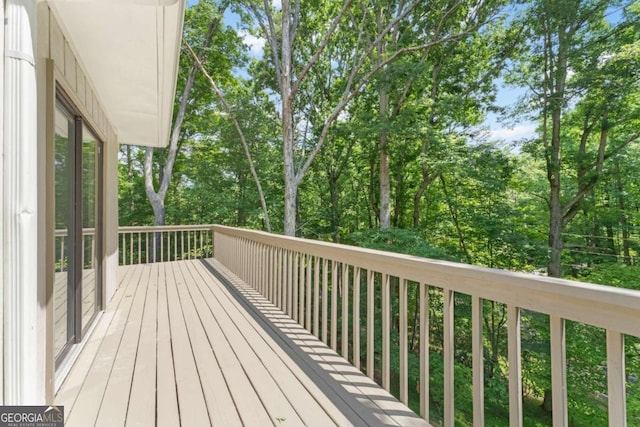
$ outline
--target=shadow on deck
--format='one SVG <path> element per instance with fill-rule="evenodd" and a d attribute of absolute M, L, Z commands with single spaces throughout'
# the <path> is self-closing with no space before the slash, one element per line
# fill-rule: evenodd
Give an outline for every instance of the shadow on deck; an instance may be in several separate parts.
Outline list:
<path fill-rule="evenodd" d="M 213 425 L 320 425 L 403 425 L 429 425 L 378 385 L 308 332 L 254 290 L 238 279 L 215 260 L 192 260 L 121 267 L 119 288 L 57 394 L 56 403 L 65 406 L 67 425 L 150 425 L 184 426 Z"/>

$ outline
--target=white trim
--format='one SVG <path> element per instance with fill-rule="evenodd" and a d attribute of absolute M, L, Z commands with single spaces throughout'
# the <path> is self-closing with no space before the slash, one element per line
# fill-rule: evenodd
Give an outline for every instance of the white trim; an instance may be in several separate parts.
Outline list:
<path fill-rule="evenodd" d="M 23 52 L 7 49 L 5 51 L 5 57 L 8 58 L 16 59 L 25 61 L 29 64 L 35 67 L 35 61 L 33 57 L 33 56 Z"/>
<path fill-rule="evenodd" d="M 5 281 L 4 272 L 4 179 L 4 117 L 4 70 L 5 66 L 4 51 L 4 41 L 6 29 L 4 7 L 5 0 L 0 0 L 0 23 L 2 23 L 2 29 L 0 32 L 0 101 L 0 131 L 0 319 L 3 319 L 0 323 L 0 384 L 4 384 L 4 286 Z M 0 388 L 0 404 L 4 404 L 4 385 Z"/>
<path fill-rule="evenodd" d="M 100 121 L 105 117 L 111 122 L 121 142 L 139 145 L 163 147 L 168 144 L 177 78 L 177 65 L 179 61 L 185 0 L 171 0 L 165 1 L 151 0 L 123 1 L 104 0 L 82 1 L 49 0 L 48 4 L 57 24 L 57 29 L 64 34 L 64 43 L 52 43 L 52 58 L 57 61 L 59 70 L 74 88 L 78 80 L 71 62 L 66 62 L 66 51 L 70 50 L 75 53 L 75 59 L 84 72 L 84 77 L 95 90 L 94 94 L 103 108 Z"/>
<path fill-rule="evenodd" d="M 3 196 L 4 222 L 4 262 L 5 329 L 4 404 L 33 404 L 44 403 L 43 371 L 39 363 L 42 349 L 38 345 L 40 331 L 38 309 L 39 257 L 38 238 L 39 212 L 38 207 L 38 121 L 33 119 L 38 117 L 37 86 L 36 67 L 27 61 L 5 56 L 4 131 L 4 192 Z M 36 1 L 6 0 L 5 50 L 20 52 L 25 57 L 35 57 L 34 47 L 37 36 L 37 24 Z"/>

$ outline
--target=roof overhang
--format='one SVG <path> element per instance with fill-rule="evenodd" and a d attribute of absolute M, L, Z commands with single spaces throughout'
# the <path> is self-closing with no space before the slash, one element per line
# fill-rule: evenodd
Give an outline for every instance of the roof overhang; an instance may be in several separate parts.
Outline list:
<path fill-rule="evenodd" d="M 171 126 L 184 14 L 185 0 L 49 0 L 51 8 L 61 26 L 69 38 L 75 52 L 116 130 L 119 143 L 160 147 L 167 146 Z"/>

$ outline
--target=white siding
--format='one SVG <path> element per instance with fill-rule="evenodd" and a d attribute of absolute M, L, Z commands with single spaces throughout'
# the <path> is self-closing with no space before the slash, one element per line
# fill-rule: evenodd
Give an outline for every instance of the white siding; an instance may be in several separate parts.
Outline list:
<path fill-rule="evenodd" d="M 116 133 L 86 73 L 74 53 L 73 42 L 67 39 L 46 2 L 9 0 L 0 4 L 0 22 L 6 22 L 0 34 L 0 53 L 4 61 L 0 71 L 0 156 L 0 242 L 0 316 L 5 319 L 0 328 L 0 404 L 43 404 L 53 402 L 53 361 L 51 307 L 49 301 L 53 284 L 52 253 L 53 231 L 53 180 L 47 178 L 51 173 L 51 152 L 54 78 L 63 87 L 87 122 L 104 142 L 104 276 L 105 302 L 109 300 L 116 288 L 117 246 L 117 162 L 118 145 Z"/>
<path fill-rule="evenodd" d="M 38 276 L 38 217 L 42 212 L 38 195 L 38 162 L 34 153 L 38 153 L 36 73 L 34 45 L 36 34 L 36 1 L 23 1 L 7 0 L 6 7 L 4 74 L 5 72 L 4 115 L 3 130 L 4 134 L 3 197 L 4 222 L 3 253 L 5 296 L 4 312 L 6 344 L 4 366 L 4 404 L 21 404 L 42 402 L 44 397 L 43 382 L 44 366 L 39 349 L 45 347 L 38 342 L 39 325 L 38 298 L 39 287 L 44 283 L 43 278 Z"/>

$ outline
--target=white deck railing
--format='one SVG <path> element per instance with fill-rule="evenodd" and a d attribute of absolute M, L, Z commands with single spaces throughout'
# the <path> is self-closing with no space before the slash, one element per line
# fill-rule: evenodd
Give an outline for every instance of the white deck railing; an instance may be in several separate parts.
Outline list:
<path fill-rule="evenodd" d="M 55 271 L 58 272 L 66 271 L 68 267 L 68 259 L 70 251 L 66 237 L 68 236 L 68 231 L 65 229 L 55 230 L 55 249 L 56 253 L 55 257 Z M 81 243 L 82 247 L 80 249 L 83 254 L 83 268 L 95 269 L 96 240 L 95 228 L 83 228 L 82 232 L 83 236 Z M 90 254 L 88 252 L 90 247 Z"/>
<path fill-rule="evenodd" d="M 154 262 L 158 262 L 212 257 L 212 225 L 171 225 L 169 226 L 139 226 L 119 227 L 118 234 L 119 265 L 127 265 Z M 66 271 L 69 253 L 67 238 L 67 230 L 55 230 L 56 271 Z M 86 256 L 86 262 L 90 262 L 93 269 L 93 259 L 96 249 L 95 228 L 90 228 L 83 229 L 82 250 L 91 246 L 91 257 Z"/>
<path fill-rule="evenodd" d="M 569 426 L 567 403 L 567 364 L 565 346 L 565 320 L 571 320 L 606 329 L 609 426 L 626 426 L 626 411 L 624 334 L 640 337 L 640 292 L 611 287 L 536 276 L 416 257 L 219 226 L 214 226 L 215 257 L 233 272 L 344 357 L 360 368 L 360 328 L 366 333 L 366 364 L 362 367 L 372 379 L 375 371 L 374 347 L 375 313 L 374 287 L 380 286 L 381 322 L 382 327 L 381 386 L 390 390 L 390 327 L 392 303 L 398 305 L 399 353 L 399 394 L 401 402 L 408 403 L 408 352 L 407 285 L 419 286 L 420 398 L 420 414 L 427 419 L 429 412 L 429 330 L 428 326 L 429 288 L 434 287 L 442 291 L 443 299 L 444 426 L 454 426 L 454 296 L 462 293 L 471 297 L 473 377 L 473 424 L 479 426 L 484 425 L 483 301 L 487 300 L 505 304 L 507 308 L 509 393 L 509 417 L 511 426 L 523 425 L 520 322 L 522 309 L 549 315 L 553 414 L 553 426 Z M 360 301 L 360 286 L 366 286 L 366 301 Z M 360 319 L 361 305 L 366 306 L 366 318 Z M 392 282 L 394 286 L 395 301 L 391 301 Z"/>
<path fill-rule="evenodd" d="M 168 226 L 136 226 L 122 227 L 118 228 L 119 239 L 119 264 L 123 265 L 191 259 L 212 257 L 212 225 L 170 225 Z"/>

